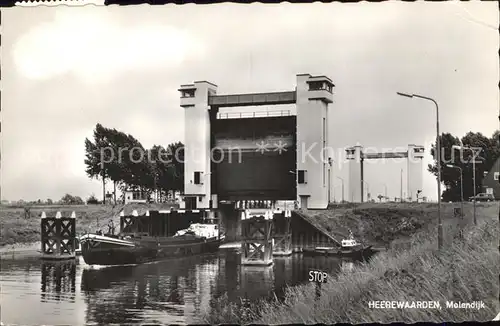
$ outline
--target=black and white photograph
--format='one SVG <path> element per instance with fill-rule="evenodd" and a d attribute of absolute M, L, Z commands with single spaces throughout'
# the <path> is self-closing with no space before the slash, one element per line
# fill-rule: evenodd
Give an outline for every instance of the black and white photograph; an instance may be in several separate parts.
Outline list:
<path fill-rule="evenodd" d="M 499 7 L 496 1 L 276 3 L 249 3 L 104 5 L 104 1 L 56 1 L 44 4 L 26 1 L 1 9 L 0 258 L 0 325 L 295 324 L 457 322 L 500 321 L 500 176 Z"/>

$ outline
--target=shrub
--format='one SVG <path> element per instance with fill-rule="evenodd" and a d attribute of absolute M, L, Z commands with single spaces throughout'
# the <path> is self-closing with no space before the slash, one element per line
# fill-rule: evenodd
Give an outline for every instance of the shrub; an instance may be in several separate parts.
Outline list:
<path fill-rule="evenodd" d="M 87 204 L 92 205 L 98 204 L 100 203 L 98 199 L 92 194 L 87 200 Z"/>

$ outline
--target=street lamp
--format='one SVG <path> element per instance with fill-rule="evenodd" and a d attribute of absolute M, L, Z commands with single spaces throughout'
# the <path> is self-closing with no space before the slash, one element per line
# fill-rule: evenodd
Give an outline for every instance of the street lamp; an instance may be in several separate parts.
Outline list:
<path fill-rule="evenodd" d="M 478 154 L 482 151 L 481 147 L 462 146 L 456 145 L 452 145 L 452 149 L 464 150 L 464 149 L 473 151 L 472 152 L 472 159 L 471 157 L 472 162 L 473 176 L 472 175 L 473 181 L 473 217 L 474 225 L 477 225 L 476 210 L 476 197 L 475 199 L 476 193 L 476 170 L 475 166 L 476 160 L 475 161 L 476 155 L 476 151 L 478 151 L 477 154 Z M 471 161 L 469 160 L 468 164 Z"/>
<path fill-rule="evenodd" d="M 328 159 L 328 194 L 328 203 L 332 202 L 331 201 L 331 172 L 333 160 L 330 156 Z"/>
<path fill-rule="evenodd" d="M 344 179 L 340 177 L 337 176 L 337 178 L 341 180 L 342 184 L 342 203 L 346 202 L 344 200 Z"/>
<path fill-rule="evenodd" d="M 461 217 L 463 220 L 464 214 L 464 208 L 463 204 L 464 200 L 463 195 L 463 171 L 461 167 L 452 165 L 450 164 L 445 165 L 450 168 L 458 169 L 460 172 L 460 180 L 461 186 L 460 184 L 461 196 Z"/>
<path fill-rule="evenodd" d="M 387 186 L 384 182 L 383 186 L 384 184 L 385 194 L 385 200 L 387 200 Z"/>
<path fill-rule="evenodd" d="M 427 97 L 415 94 L 409 94 L 405 93 L 397 92 L 398 95 L 410 98 L 418 98 L 430 101 L 434 103 L 436 110 L 436 153 L 437 151 L 436 158 L 437 162 L 438 186 L 438 248 L 441 249 L 443 241 L 443 232 L 441 214 L 441 157 L 441 153 L 439 123 L 439 108 L 437 103 L 434 99 Z"/>

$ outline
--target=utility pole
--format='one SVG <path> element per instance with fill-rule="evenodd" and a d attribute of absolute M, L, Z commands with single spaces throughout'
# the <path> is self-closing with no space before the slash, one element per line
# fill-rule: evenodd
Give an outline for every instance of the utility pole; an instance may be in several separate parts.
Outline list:
<path fill-rule="evenodd" d="M 400 202 L 403 202 L 403 169 L 401 169 L 400 182 Z"/>
<path fill-rule="evenodd" d="M 474 225 L 477 225 L 476 210 L 476 197 L 475 199 L 476 193 L 476 177 L 475 156 L 474 150 L 472 150 L 473 152 L 472 156 L 473 178 L 473 194 L 474 198 L 473 205 L 473 217 Z"/>
<path fill-rule="evenodd" d="M 459 170 L 460 174 L 460 190 L 461 208 L 461 217 L 463 220 L 464 216 L 464 209 L 463 202 L 464 204 L 463 189 L 463 171 L 461 167 L 448 164 L 447 167 L 452 168 Z"/>

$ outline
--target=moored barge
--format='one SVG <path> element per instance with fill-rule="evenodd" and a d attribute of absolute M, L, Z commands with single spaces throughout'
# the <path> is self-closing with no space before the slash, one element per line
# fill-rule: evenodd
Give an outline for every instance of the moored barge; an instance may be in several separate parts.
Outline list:
<path fill-rule="evenodd" d="M 174 223 L 185 216 L 177 214 L 157 214 L 153 216 L 147 214 L 143 216 L 121 216 L 121 222 L 122 230 L 119 235 L 107 234 L 103 235 L 98 232 L 93 234 L 86 234 L 80 237 L 81 252 L 85 262 L 90 265 L 116 265 L 139 264 L 164 259 L 216 252 L 224 238 L 219 232 L 219 228 L 214 219 L 195 218 L 187 228 L 179 229 L 186 221 Z M 155 221 L 166 227 L 155 228 Z"/>

